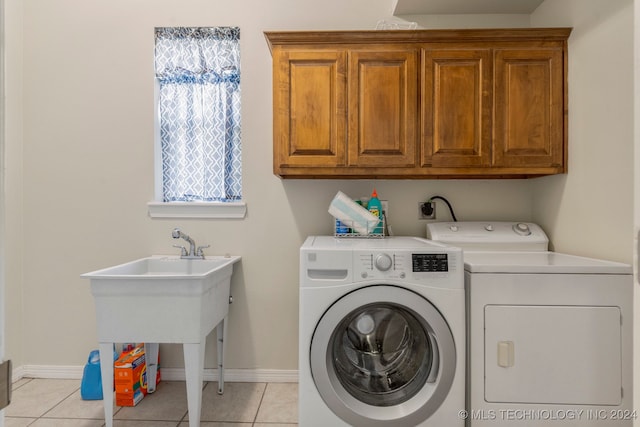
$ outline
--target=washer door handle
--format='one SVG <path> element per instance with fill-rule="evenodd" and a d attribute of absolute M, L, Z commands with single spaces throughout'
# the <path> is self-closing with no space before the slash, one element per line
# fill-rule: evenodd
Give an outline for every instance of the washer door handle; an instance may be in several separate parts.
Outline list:
<path fill-rule="evenodd" d="M 432 357 L 431 369 L 427 378 L 426 383 L 435 383 L 437 379 L 440 368 L 439 350 L 437 341 L 431 331 L 429 331 L 428 336 L 430 343 L 432 351 Z"/>

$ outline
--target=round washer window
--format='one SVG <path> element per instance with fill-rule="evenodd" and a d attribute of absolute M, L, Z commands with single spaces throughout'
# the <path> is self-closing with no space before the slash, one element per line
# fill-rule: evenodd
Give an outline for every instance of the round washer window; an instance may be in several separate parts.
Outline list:
<path fill-rule="evenodd" d="M 433 367 L 433 355 L 434 349 L 423 326 L 413 313 L 397 304 L 385 303 L 374 303 L 357 309 L 348 314 L 337 326 L 331 338 L 332 359 L 337 378 L 345 389 L 358 400 L 367 404 L 377 406 L 390 406 L 402 403 L 414 396 L 424 385 Z"/>
<path fill-rule="evenodd" d="M 400 425 L 415 425 L 429 418 L 440 406 L 450 391 L 456 371 L 456 351 L 453 336 L 442 314 L 425 298 L 405 288 L 382 284 L 360 288 L 338 299 L 323 315 L 316 326 L 311 342 L 310 357 L 311 373 L 319 394 L 330 409 L 345 422 L 352 425 L 387 426 L 393 423 Z"/>

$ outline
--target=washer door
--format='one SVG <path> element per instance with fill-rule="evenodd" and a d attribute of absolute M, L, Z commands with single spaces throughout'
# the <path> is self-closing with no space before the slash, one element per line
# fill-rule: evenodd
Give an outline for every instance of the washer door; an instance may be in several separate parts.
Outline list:
<path fill-rule="evenodd" d="M 437 410 L 448 394 L 455 376 L 456 352 L 452 333 L 440 312 L 426 299 L 407 289 L 388 285 L 378 285 L 359 289 L 342 297 L 327 310 L 317 325 L 311 342 L 310 357 L 312 375 L 317 388 L 324 401 L 335 414 L 351 425 L 406 425 L 415 425 L 427 419 Z"/>

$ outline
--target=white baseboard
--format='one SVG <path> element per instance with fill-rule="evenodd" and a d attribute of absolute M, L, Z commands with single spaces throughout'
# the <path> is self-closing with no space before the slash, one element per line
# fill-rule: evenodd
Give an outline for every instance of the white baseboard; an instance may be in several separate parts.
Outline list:
<path fill-rule="evenodd" d="M 13 377 L 14 381 L 24 378 L 62 379 L 81 379 L 83 374 L 84 366 L 58 366 L 36 365 L 25 365 L 13 370 Z"/>
<path fill-rule="evenodd" d="M 224 376 L 225 382 L 298 382 L 298 370 L 243 369 L 225 369 Z M 73 379 L 82 380 L 84 366 L 58 366 L 36 365 L 25 365 L 20 367 L 15 368 L 12 373 L 14 382 L 24 378 L 61 379 Z M 186 379 L 184 368 L 161 368 L 161 376 L 163 380 L 172 381 L 183 381 Z M 218 377 L 218 369 L 204 369 L 204 381 L 217 381 Z"/>
<path fill-rule="evenodd" d="M 20 379 L 24 378 L 24 371 L 22 367 L 16 367 L 18 368 L 14 368 L 12 372 L 12 382 L 15 383 L 15 382 L 20 380 Z"/>
<path fill-rule="evenodd" d="M 254 369 L 225 369 L 224 374 L 224 381 L 233 382 L 298 382 L 298 370 L 276 370 Z M 185 381 L 185 372 L 183 368 L 161 368 L 162 379 L 169 381 Z M 218 369 L 204 369 L 204 381 L 218 381 Z"/>

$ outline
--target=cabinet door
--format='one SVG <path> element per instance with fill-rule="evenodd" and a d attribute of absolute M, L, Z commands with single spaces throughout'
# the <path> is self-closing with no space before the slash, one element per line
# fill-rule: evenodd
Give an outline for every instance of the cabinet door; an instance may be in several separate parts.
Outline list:
<path fill-rule="evenodd" d="M 370 50 L 354 50 L 349 52 L 348 104 L 348 166 L 383 167 L 414 167 L 416 162 L 417 110 L 418 58 L 417 49 L 407 48 L 390 49 L 382 47 Z"/>
<path fill-rule="evenodd" d="M 286 174 L 287 167 L 331 167 L 344 165 L 346 157 L 346 53 L 342 51 L 327 51 L 317 50 L 309 51 L 281 50 L 274 53 L 274 174 Z"/>
<path fill-rule="evenodd" d="M 491 99 L 492 65 L 490 50 L 486 49 L 480 50 L 433 50 L 428 48 L 423 50 L 422 101 L 422 152 L 421 167 L 489 167 L 491 160 L 491 118 L 492 110 Z"/>
<path fill-rule="evenodd" d="M 495 120 L 494 165 L 500 167 L 557 168 L 559 172 L 564 171 L 564 101 L 564 69 L 562 49 L 523 49 L 514 50 L 497 50 L 495 54 Z"/>

